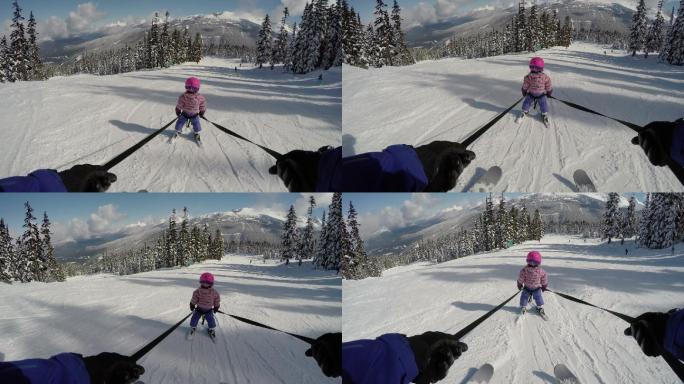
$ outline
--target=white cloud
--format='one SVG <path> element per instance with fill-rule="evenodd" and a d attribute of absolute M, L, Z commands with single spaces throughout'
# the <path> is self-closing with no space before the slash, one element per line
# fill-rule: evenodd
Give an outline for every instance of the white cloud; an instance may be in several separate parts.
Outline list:
<path fill-rule="evenodd" d="M 404 27 L 409 28 L 413 27 L 420 26 L 438 21 L 438 18 L 436 10 L 434 6 L 430 4 L 423 2 L 419 2 L 418 4 L 405 8 L 404 12 Z"/>
<path fill-rule="evenodd" d="M 96 211 L 90 214 L 86 220 L 78 218 L 74 218 L 66 223 L 55 223 L 53 227 L 53 235 L 56 244 L 61 243 L 81 240 L 85 240 L 105 234 L 116 232 L 123 228 L 115 227 L 116 223 L 126 218 L 126 214 L 120 212 L 116 206 L 112 204 L 108 204 L 99 207 Z"/>
<path fill-rule="evenodd" d="M 38 31 L 40 40 L 52 40 L 60 38 L 64 38 L 84 33 L 96 31 L 98 29 L 97 22 L 102 20 L 106 17 L 105 13 L 98 10 L 96 5 L 90 2 L 77 5 L 76 10 L 69 12 L 68 16 L 63 18 L 52 16 L 45 20 L 38 22 Z"/>
<path fill-rule="evenodd" d="M 359 222 L 361 227 L 362 237 L 411 225 L 424 220 L 434 217 L 435 213 L 434 207 L 440 202 L 440 198 L 434 196 L 430 194 L 420 193 L 415 193 L 400 205 L 383 207 L 379 212 L 363 213 L 359 215 Z"/>

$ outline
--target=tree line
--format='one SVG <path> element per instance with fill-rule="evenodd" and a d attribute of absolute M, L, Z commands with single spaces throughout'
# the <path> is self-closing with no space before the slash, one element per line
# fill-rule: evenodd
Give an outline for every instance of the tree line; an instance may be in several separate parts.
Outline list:
<path fill-rule="evenodd" d="M 299 26 L 295 23 L 291 29 L 288 25 L 289 9 L 285 7 L 277 34 L 273 32 L 270 15 L 266 14 L 258 35 L 255 59 L 255 64 L 261 68 L 265 65 L 270 65 L 271 70 L 278 64 L 282 64 L 285 71 L 301 74 L 307 73 L 318 69 L 326 70 L 332 67 L 341 66 L 343 61 L 343 39 L 341 19 L 343 9 L 339 0 L 336 4 L 328 5 L 328 0 L 314 0 L 306 3 Z"/>
<path fill-rule="evenodd" d="M 15 239 L 11 238 L 8 225 L 5 224 L 4 219 L 0 218 L 0 282 L 9 283 L 15 281 L 24 283 L 35 281 L 43 282 L 66 281 L 65 270 L 55 259 L 50 230 L 51 223 L 46 212 L 44 212 L 42 223 L 38 224 L 33 213 L 33 209 L 28 201 L 24 205 L 26 212 L 23 227 L 25 232 Z"/>
<path fill-rule="evenodd" d="M 300 267 L 304 259 L 311 259 L 314 267 L 329 270 L 336 270 L 340 268 L 340 261 L 343 255 L 340 243 L 343 237 L 344 223 L 342 216 L 342 193 L 334 193 L 332 201 L 328 208 L 327 215 L 325 211 L 321 219 L 320 230 L 317 235 L 314 224 L 313 210 L 316 206 L 315 198 L 310 195 L 305 228 L 299 228 L 297 215 L 294 206 L 291 205 L 287 214 L 281 239 L 281 259 L 289 264 L 292 259 L 297 260 Z"/>
<path fill-rule="evenodd" d="M 646 59 L 650 53 L 659 53 L 659 59 L 669 64 L 676 65 L 684 65 L 684 0 L 680 1 L 679 12 L 675 22 L 674 16 L 675 10 L 673 6 L 670 19 L 667 25 L 662 11 L 663 1 L 661 0 L 657 4 L 656 17 L 650 22 L 647 17 L 648 12 L 644 0 L 639 0 L 637 6 L 636 11 L 633 16 L 629 37 L 628 50 L 632 52 L 632 56 L 636 55 L 638 51 L 642 51 Z"/>
<path fill-rule="evenodd" d="M 46 76 L 43 63 L 40 57 L 39 47 L 37 43 L 37 24 L 33 12 L 30 12 L 30 16 L 28 22 L 24 24 L 25 19 L 22 14 L 22 9 L 19 4 L 18 0 L 14 0 L 12 4 L 14 9 L 9 40 L 4 34 L 0 39 L 0 82 L 8 82 L 38 80 L 44 80 Z"/>
<path fill-rule="evenodd" d="M 415 62 L 413 55 L 407 46 L 404 33 L 401 24 L 401 8 L 395 0 L 391 12 L 383 0 L 376 0 L 374 15 L 375 19 L 365 27 L 362 22 L 360 15 L 353 7 L 349 8 L 348 3 L 344 0 L 341 2 L 342 12 L 342 27 L 344 38 L 344 63 L 354 66 L 367 67 L 400 66 L 414 64 Z"/>

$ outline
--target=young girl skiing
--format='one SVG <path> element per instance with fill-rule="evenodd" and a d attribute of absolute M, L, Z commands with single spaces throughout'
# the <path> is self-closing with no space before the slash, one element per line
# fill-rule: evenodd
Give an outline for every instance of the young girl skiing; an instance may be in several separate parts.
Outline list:
<path fill-rule="evenodd" d="M 208 331 L 213 340 L 215 336 L 215 331 L 216 323 L 213 315 L 219 310 L 220 304 L 220 294 L 213 288 L 214 280 L 214 276 L 210 273 L 206 272 L 201 274 L 200 279 L 200 287 L 193 292 L 192 298 L 190 304 L 190 308 L 193 313 L 190 323 L 191 329 L 190 335 L 194 334 L 199 320 L 203 314 L 208 323 L 209 327 Z"/>
<path fill-rule="evenodd" d="M 552 91 L 551 79 L 547 74 L 543 72 L 544 68 L 544 60 L 540 57 L 535 57 L 530 60 L 529 67 L 531 72 L 525 76 L 522 87 L 522 94 L 525 98 L 523 102 L 522 113 L 517 121 L 520 122 L 526 117 L 534 101 L 538 101 L 541 111 L 544 124 L 548 126 L 548 111 L 547 96 L 551 96 Z"/>
<path fill-rule="evenodd" d="M 525 314 L 530 296 L 535 300 L 537 310 L 542 317 L 547 318 L 543 308 L 544 301 L 541 292 L 546 290 L 548 282 L 546 272 L 540 266 L 542 259 L 541 254 L 537 251 L 532 251 L 528 253 L 526 260 L 527 264 L 520 272 L 517 282 L 518 289 L 522 289 L 520 300 L 521 314 Z"/>
<path fill-rule="evenodd" d="M 195 137 L 195 139 L 199 140 L 199 134 L 201 130 L 200 117 L 203 117 L 206 111 L 206 102 L 204 97 L 199 93 L 200 85 L 200 80 L 195 77 L 191 77 L 186 80 L 185 85 L 186 92 L 179 97 L 175 111 L 178 118 L 175 128 L 177 137 L 182 131 L 183 126 L 189 119 L 192 124 Z"/>

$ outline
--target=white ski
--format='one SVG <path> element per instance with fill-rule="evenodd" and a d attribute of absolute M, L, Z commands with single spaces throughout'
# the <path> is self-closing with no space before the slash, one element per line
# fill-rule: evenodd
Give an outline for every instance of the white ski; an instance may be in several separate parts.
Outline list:
<path fill-rule="evenodd" d="M 486 363 L 479 368 L 475 373 L 466 383 L 489 383 L 493 375 L 494 371 L 494 367 L 490 364 Z"/>
<path fill-rule="evenodd" d="M 554 368 L 554 375 L 560 384 L 580 384 L 579 380 L 568 368 L 568 367 L 563 364 L 557 364 Z"/>

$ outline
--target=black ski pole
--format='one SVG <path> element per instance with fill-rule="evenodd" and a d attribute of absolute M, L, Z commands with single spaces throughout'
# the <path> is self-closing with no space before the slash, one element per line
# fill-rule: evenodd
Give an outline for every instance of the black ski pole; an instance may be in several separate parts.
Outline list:
<path fill-rule="evenodd" d="M 102 166 L 105 170 L 109 170 L 124 160 L 138 150 L 143 146 L 165 130 L 179 118 L 176 117 L 170 122 L 155 132 L 151 134 L 139 142 L 115 157 L 111 160 L 106 163 Z"/>
<path fill-rule="evenodd" d="M 464 141 L 460 143 L 466 147 L 468 147 L 475 141 L 495 124 L 505 115 L 517 105 L 523 98 L 522 97 L 515 102 L 515 103 L 495 117 L 464 140 Z"/>
<path fill-rule="evenodd" d="M 192 315 L 193 311 L 187 315 L 181 320 L 159 336 L 155 339 L 130 356 L 133 361 L 136 362 L 151 350 L 155 347 L 176 329 L 188 318 Z"/>
<path fill-rule="evenodd" d="M 517 296 L 520 291 L 518 290 L 513 295 L 497 306 L 488 312 L 465 327 L 459 331 L 454 335 L 459 339 L 463 338 L 467 334 L 504 306 L 506 304 L 516 296 Z"/>
<path fill-rule="evenodd" d="M 280 330 L 258 322 L 249 319 L 234 315 L 226 313 L 220 310 L 217 312 L 226 315 L 240 321 L 251 325 L 284 333 L 291 336 L 301 340 L 311 345 L 315 344 L 315 340 L 311 338 Z"/>
<path fill-rule="evenodd" d="M 210 123 L 220 130 L 232 136 L 242 140 L 250 143 L 259 147 L 277 160 L 280 160 L 283 156 L 283 155 L 269 148 L 256 143 L 238 134 L 231 130 L 209 120 L 203 116 L 201 118 Z"/>

